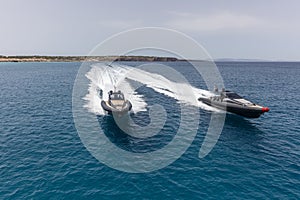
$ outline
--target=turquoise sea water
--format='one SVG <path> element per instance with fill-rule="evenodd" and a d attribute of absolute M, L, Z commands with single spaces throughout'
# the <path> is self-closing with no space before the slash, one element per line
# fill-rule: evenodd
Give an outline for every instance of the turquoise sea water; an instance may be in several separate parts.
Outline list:
<path fill-rule="evenodd" d="M 210 111 L 200 110 L 201 118 L 196 138 L 186 152 L 172 164 L 160 170 L 143 174 L 134 174 L 122 172 L 112 169 L 101 163 L 90 154 L 81 142 L 74 125 L 72 113 L 72 93 L 74 80 L 81 63 L 0 63 L 0 199 L 80 199 L 85 198 L 96 199 L 202 199 L 300 199 L 300 110 L 299 101 L 300 63 L 267 63 L 226 62 L 217 64 L 227 87 L 255 102 L 269 107 L 271 111 L 258 119 L 247 119 L 229 114 L 226 118 L 225 125 L 219 140 L 209 155 L 201 159 L 197 156 L 209 123 Z M 161 144 L 167 143 L 177 125 L 172 123 L 176 116 L 170 115 L 166 132 L 170 131 L 170 137 L 162 137 L 166 140 L 151 140 L 135 147 L 133 143 L 124 143 L 124 135 L 115 133 L 119 131 L 108 131 L 106 136 L 118 146 L 124 149 L 141 152 L 153 148 L 160 148 Z M 168 65 L 182 72 L 194 86 L 205 89 L 204 81 L 196 79 L 183 62 L 175 62 Z M 113 130 L 115 124 L 111 119 L 103 120 L 101 116 L 99 122 L 104 129 Z M 167 112 L 168 106 L 176 104 L 174 99 L 161 95 L 161 102 L 165 102 Z M 148 123 L 147 113 L 142 113 L 139 118 L 141 124 Z M 143 93 L 153 93 L 151 89 L 141 88 Z M 137 63 L 124 63 L 128 65 L 137 65 Z M 146 101 L 151 104 L 151 98 Z"/>

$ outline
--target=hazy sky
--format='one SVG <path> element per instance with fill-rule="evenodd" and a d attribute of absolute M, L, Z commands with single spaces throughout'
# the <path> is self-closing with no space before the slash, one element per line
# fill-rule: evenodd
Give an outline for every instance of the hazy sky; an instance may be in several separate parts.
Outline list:
<path fill-rule="evenodd" d="M 203 45 L 213 58 L 246 58 L 280 60 L 300 60 L 300 1 L 273 1 L 269 0 L 237 1 L 226 0 L 222 1 L 202 1 L 198 0 L 190 1 L 175 0 L 153 1 L 136 0 L 120 1 L 111 0 L 107 1 L 92 0 L 0 0 L 0 22 L 1 26 L 0 37 L 0 55 L 30 55 L 34 54 L 45 55 L 86 55 L 98 44 L 113 34 L 132 28 L 155 26 L 174 29 L 182 32 L 190 36 Z"/>

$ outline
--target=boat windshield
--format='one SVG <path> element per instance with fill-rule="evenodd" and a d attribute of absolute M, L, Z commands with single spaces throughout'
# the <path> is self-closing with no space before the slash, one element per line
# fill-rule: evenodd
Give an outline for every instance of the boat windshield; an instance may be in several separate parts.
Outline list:
<path fill-rule="evenodd" d="M 229 98 L 238 99 L 242 99 L 242 97 L 237 94 L 233 92 L 226 92 L 226 96 Z"/>
<path fill-rule="evenodd" d="M 116 94 L 111 94 L 110 97 L 111 100 L 124 100 L 124 98 L 123 94 L 117 93 L 118 94 L 114 93 Z"/>

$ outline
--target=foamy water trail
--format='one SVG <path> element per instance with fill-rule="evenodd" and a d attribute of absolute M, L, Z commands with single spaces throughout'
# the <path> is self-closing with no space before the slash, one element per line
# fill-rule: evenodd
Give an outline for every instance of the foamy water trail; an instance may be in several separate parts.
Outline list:
<path fill-rule="evenodd" d="M 194 94 L 194 97 L 183 95 L 178 88 L 186 88 L 188 83 L 179 83 L 173 82 L 161 75 L 155 73 L 151 73 L 137 68 L 118 64 L 108 65 L 104 63 L 99 63 L 92 66 L 91 70 L 85 75 L 90 81 L 88 93 L 84 98 L 87 101 L 85 106 L 89 111 L 98 115 L 104 115 L 105 113 L 101 106 L 101 100 L 108 100 L 108 92 L 114 89 L 115 86 L 124 93 L 125 97 L 133 104 L 133 112 L 146 111 L 147 104 L 144 100 L 143 95 L 138 94 L 135 90 L 129 83 L 129 79 L 140 83 L 162 94 L 166 95 L 184 103 L 210 111 L 221 112 L 221 111 L 196 100 L 192 98 L 198 98 L 201 96 L 210 96 L 214 94 L 209 91 L 189 86 Z"/>

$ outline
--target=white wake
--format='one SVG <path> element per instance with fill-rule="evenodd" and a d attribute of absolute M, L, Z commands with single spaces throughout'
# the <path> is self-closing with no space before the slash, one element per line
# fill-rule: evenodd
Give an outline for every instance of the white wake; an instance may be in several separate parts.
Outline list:
<path fill-rule="evenodd" d="M 214 94 L 210 91 L 204 90 L 190 86 L 186 83 L 178 83 L 171 81 L 165 77 L 156 73 L 152 73 L 136 68 L 125 65 L 116 64 L 110 65 L 103 63 L 99 63 L 92 65 L 91 70 L 85 76 L 90 80 L 88 94 L 84 98 L 86 101 L 85 107 L 91 112 L 98 115 L 104 115 L 105 113 L 101 106 L 101 100 L 108 100 L 108 92 L 114 89 L 115 86 L 124 93 L 125 97 L 133 104 L 133 112 L 145 111 L 147 107 L 147 104 L 144 100 L 143 95 L 137 93 L 129 82 L 129 79 L 140 83 L 162 94 L 166 95 L 184 103 L 199 107 L 206 110 L 218 112 L 223 112 L 208 105 L 191 98 L 198 98 L 201 96 L 210 96 Z M 187 88 L 188 86 L 194 94 L 193 97 L 187 96 L 180 92 L 180 88 Z"/>

